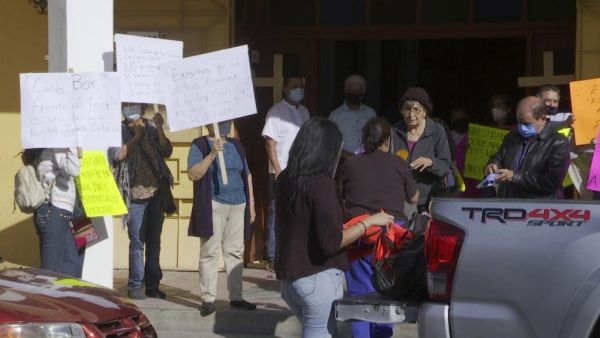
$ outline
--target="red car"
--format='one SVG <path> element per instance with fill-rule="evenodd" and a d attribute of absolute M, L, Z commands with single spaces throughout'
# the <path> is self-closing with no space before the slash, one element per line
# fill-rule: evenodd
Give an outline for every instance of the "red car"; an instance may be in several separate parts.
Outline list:
<path fill-rule="evenodd" d="M 9 268 L 0 271 L 0 337 L 23 338 L 88 338 L 111 337 L 149 338 L 157 337 L 157 333 L 147 318 L 136 305 L 115 291 L 77 279 L 43 270 L 31 268 Z"/>

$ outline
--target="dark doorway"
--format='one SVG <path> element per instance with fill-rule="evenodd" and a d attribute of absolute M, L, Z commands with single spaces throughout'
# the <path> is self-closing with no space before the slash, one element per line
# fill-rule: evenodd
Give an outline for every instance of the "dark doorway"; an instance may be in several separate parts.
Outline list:
<path fill-rule="evenodd" d="M 515 101 L 526 93 L 523 88 L 517 88 L 517 78 L 526 74 L 526 40 L 522 38 L 499 38 L 493 39 L 404 40 L 364 41 L 322 41 L 320 59 L 322 63 L 319 76 L 319 111 L 324 116 L 343 101 L 343 80 L 352 71 L 367 76 L 368 91 L 365 103 L 372 106 L 379 114 L 383 115 L 393 122 L 398 119 L 397 101 L 407 87 L 417 85 L 424 87 L 430 94 L 434 102 L 434 115 L 446 118 L 454 107 L 463 107 L 467 109 L 473 121 L 481 123 L 487 118 L 489 98 L 495 93 L 501 92 L 510 95 Z"/>

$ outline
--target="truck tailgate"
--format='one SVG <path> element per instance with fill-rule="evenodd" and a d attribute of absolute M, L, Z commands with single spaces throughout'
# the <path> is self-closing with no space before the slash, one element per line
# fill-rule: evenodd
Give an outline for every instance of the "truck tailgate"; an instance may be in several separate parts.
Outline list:
<path fill-rule="evenodd" d="M 347 297 L 334 302 L 335 316 L 338 321 L 365 321 L 377 323 L 394 323 L 415 322 L 418 314 L 419 304 L 412 304 L 407 302 L 393 300 L 375 292 L 366 295 Z"/>

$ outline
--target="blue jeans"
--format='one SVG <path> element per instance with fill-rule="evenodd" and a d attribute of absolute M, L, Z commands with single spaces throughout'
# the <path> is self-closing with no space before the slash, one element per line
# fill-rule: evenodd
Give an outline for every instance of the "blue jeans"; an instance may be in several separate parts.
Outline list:
<path fill-rule="evenodd" d="M 302 323 L 302 338 L 312 338 L 331 337 L 335 331 L 336 326 L 336 322 L 333 311 L 333 301 L 343 298 L 343 272 L 338 269 L 329 269 L 319 273 L 297 279 L 287 279 L 282 281 L 281 290 L 281 294 L 283 299 L 288 305 L 294 314 Z"/>
<path fill-rule="evenodd" d="M 275 258 L 276 245 L 275 228 L 275 188 L 275 179 L 274 174 L 269 174 L 268 189 L 269 199 L 269 203 L 267 219 L 266 250 L 266 257 L 269 262 L 273 263 Z"/>
<path fill-rule="evenodd" d="M 44 203 L 35 210 L 34 217 L 34 222 L 39 239 L 41 263 L 41 268 L 58 273 L 76 277 L 81 277 L 82 265 L 82 258 L 78 255 L 73 234 L 70 225 L 70 220 L 72 216 L 72 212 L 56 207 L 49 203 Z"/>
<path fill-rule="evenodd" d="M 143 282 L 147 289 L 158 288 L 162 277 L 162 272 L 160 266 L 160 242 L 163 223 L 164 218 L 161 203 L 161 198 L 159 193 L 150 199 L 132 201 L 129 209 L 130 219 L 128 223 L 129 249 L 129 270 L 128 289 L 140 288 Z M 145 255 L 145 265 L 144 262 L 144 245 L 146 246 Z"/>
<path fill-rule="evenodd" d="M 373 273 L 373 269 L 371 263 L 372 259 L 372 255 L 361 258 L 352 262 L 349 271 L 346 271 L 345 274 L 348 292 L 349 296 L 356 296 L 374 292 L 376 291 L 373 286 L 371 279 Z M 353 337 L 358 338 L 366 337 L 385 338 L 393 336 L 393 325 L 389 324 L 381 324 L 359 321 L 352 322 L 352 331 Z"/>

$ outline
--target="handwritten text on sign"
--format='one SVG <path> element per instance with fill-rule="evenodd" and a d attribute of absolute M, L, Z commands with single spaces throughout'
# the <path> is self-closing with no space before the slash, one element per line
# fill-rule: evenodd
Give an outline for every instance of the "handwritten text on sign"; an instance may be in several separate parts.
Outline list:
<path fill-rule="evenodd" d="M 20 75 L 21 99 L 21 136 L 23 148 L 74 147 L 81 147 L 85 149 L 103 149 L 108 147 L 121 145 L 121 114 L 118 76 L 113 73 L 30 73 Z"/>
<path fill-rule="evenodd" d="M 573 112 L 576 117 L 574 124 L 576 143 L 577 145 L 590 144 L 597 132 L 600 126 L 600 78 L 581 81 L 575 81 L 570 83 L 571 101 Z"/>
<path fill-rule="evenodd" d="M 469 124 L 468 137 L 468 148 L 466 154 L 464 170 L 464 177 L 475 179 L 482 179 L 484 175 L 484 169 L 491 155 L 495 154 L 500 147 L 504 138 L 504 137 L 509 131 L 500 129 L 482 126 L 475 124 Z"/>
<path fill-rule="evenodd" d="M 77 179 L 77 187 L 80 194 L 83 206 L 87 217 L 94 217 L 125 214 L 127 211 L 121 195 L 111 172 L 106 158 L 104 152 L 100 151 L 84 151 L 81 166 L 80 175 Z"/>
<path fill-rule="evenodd" d="M 116 47 L 117 69 L 121 82 L 121 97 L 123 102 L 156 103 L 164 104 L 164 99 L 163 88 L 159 76 L 159 65 L 163 63 L 170 62 L 181 59 L 183 54 L 183 43 L 179 41 L 141 37 L 128 35 L 116 34 L 115 37 Z"/>
<path fill-rule="evenodd" d="M 257 113 L 249 61 L 247 46 L 241 46 L 183 59 L 175 62 L 161 65 L 161 78 L 164 85 L 170 130 L 175 131 L 193 128 Z"/>

